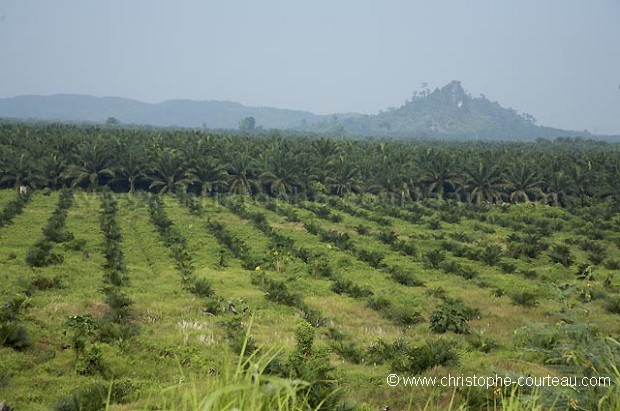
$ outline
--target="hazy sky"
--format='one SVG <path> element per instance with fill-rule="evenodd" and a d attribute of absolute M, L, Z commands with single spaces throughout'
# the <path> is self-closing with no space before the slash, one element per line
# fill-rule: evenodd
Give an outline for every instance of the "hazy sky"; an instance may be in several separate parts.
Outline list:
<path fill-rule="evenodd" d="M 620 0 L 490 0 L 486 1 L 340 0 L 180 0 L 176 1 L 130 0 L 89 1 L 85 0 L 0 0 L 0 97 L 28 94 L 78 93 L 102 96 L 119 96 L 154 102 L 176 98 L 230 100 L 252 105 L 300 109 L 321 113 L 352 111 L 370 113 L 402 104 L 424 81 L 434 88 L 456 79 L 473 95 L 483 94 L 503 105 L 534 114 L 540 124 L 601 133 L 620 133 Z"/>

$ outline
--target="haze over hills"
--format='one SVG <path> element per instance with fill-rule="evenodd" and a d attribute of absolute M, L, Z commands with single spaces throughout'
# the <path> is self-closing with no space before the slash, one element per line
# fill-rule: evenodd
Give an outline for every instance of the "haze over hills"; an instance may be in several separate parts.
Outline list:
<path fill-rule="evenodd" d="M 474 97 L 467 93 L 458 81 L 452 81 L 444 87 L 417 93 L 402 106 L 370 115 L 351 113 L 344 114 L 318 115 L 310 112 L 266 107 L 250 107 L 234 102 L 212 101 L 171 100 L 156 104 L 147 103 L 119 97 L 96 97 L 85 95 L 59 94 L 48 96 L 22 96 L 0 99 L 0 117 L 52 121 L 102 123 L 112 116 L 123 124 L 147 125 L 164 127 L 173 126 L 195 128 L 237 129 L 242 119 L 249 117 L 255 117 L 257 127 L 285 129 L 342 135 L 449 138 L 468 139 L 526 140 L 538 138 L 573 137 L 577 136 L 592 137 L 587 131 L 579 132 L 539 126 L 533 116 L 519 113 L 490 100 L 484 96 Z"/>

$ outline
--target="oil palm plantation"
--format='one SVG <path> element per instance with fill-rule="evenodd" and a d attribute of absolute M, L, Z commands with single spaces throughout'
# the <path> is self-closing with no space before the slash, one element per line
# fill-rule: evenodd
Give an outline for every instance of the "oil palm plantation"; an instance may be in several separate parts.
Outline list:
<path fill-rule="evenodd" d="M 479 205 L 484 201 L 492 203 L 500 199 L 502 195 L 503 182 L 498 167 L 489 161 L 480 160 L 469 168 L 466 172 L 466 182 L 464 186 L 466 195 L 469 201 Z"/>
<path fill-rule="evenodd" d="M 180 190 L 184 192 L 192 180 L 188 173 L 187 165 L 179 150 L 167 147 L 155 154 L 155 157 L 151 160 L 152 167 L 147 175 L 151 181 L 149 188 L 157 190 L 159 194 L 174 193 Z"/>
<path fill-rule="evenodd" d="M 537 170 L 535 164 L 526 162 L 519 160 L 515 160 L 515 162 L 508 167 L 505 173 L 506 187 L 510 201 L 514 203 L 525 202 L 538 199 L 543 198 L 544 194 L 541 188 L 542 184 L 542 180 Z"/>
<path fill-rule="evenodd" d="M 67 176 L 72 182 L 72 186 L 80 186 L 85 184 L 88 190 L 94 190 L 99 187 L 102 179 L 110 179 L 114 177 L 114 173 L 111 154 L 109 149 L 97 140 L 80 144 L 76 160 L 76 163 L 69 165 L 67 172 Z"/>

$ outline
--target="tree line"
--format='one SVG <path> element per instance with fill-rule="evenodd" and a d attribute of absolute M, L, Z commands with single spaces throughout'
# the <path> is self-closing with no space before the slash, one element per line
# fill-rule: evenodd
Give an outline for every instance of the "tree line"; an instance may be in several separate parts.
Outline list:
<path fill-rule="evenodd" d="M 93 191 L 106 185 L 116 192 L 143 190 L 164 194 L 184 192 L 208 196 L 218 194 L 265 195 L 282 198 L 292 195 L 304 195 L 311 199 L 321 195 L 344 196 L 351 193 L 369 193 L 400 201 L 413 201 L 426 198 L 451 199 L 477 204 L 484 203 L 540 201 L 554 206 L 573 207 L 607 200 L 617 203 L 620 198 L 620 145 L 589 140 L 565 138 L 532 142 L 469 142 L 418 140 L 344 139 L 270 131 L 262 133 L 208 132 L 195 130 L 153 129 L 129 129 L 58 124 L 9 123 L 0 123 L 0 187 L 5 188 L 26 185 L 36 189 L 44 188 L 57 189 L 70 186 Z"/>

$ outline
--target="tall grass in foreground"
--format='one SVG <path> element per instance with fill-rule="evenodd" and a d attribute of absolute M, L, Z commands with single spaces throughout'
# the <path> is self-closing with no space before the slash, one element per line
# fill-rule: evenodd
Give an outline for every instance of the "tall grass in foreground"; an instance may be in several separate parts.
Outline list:
<path fill-rule="evenodd" d="M 246 353 L 250 339 L 251 324 L 247 332 L 242 348 L 235 364 L 234 357 L 229 361 L 223 360 L 216 376 L 206 383 L 198 382 L 184 383 L 164 389 L 157 396 L 157 409 L 175 411 L 199 410 L 204 411 L 234 411 L 245 410 L 268 411 L 278 410 L 287 411 L 306 411 L 319 409 L 321 405 L 315 408 L 309 406 L 308 389 L 309 383 L 299 380 L 293 380 L 270 375 L 265 370 L 279 355 L 281 351 L 276 349 L 256 350 L 250 354 Z"/>

